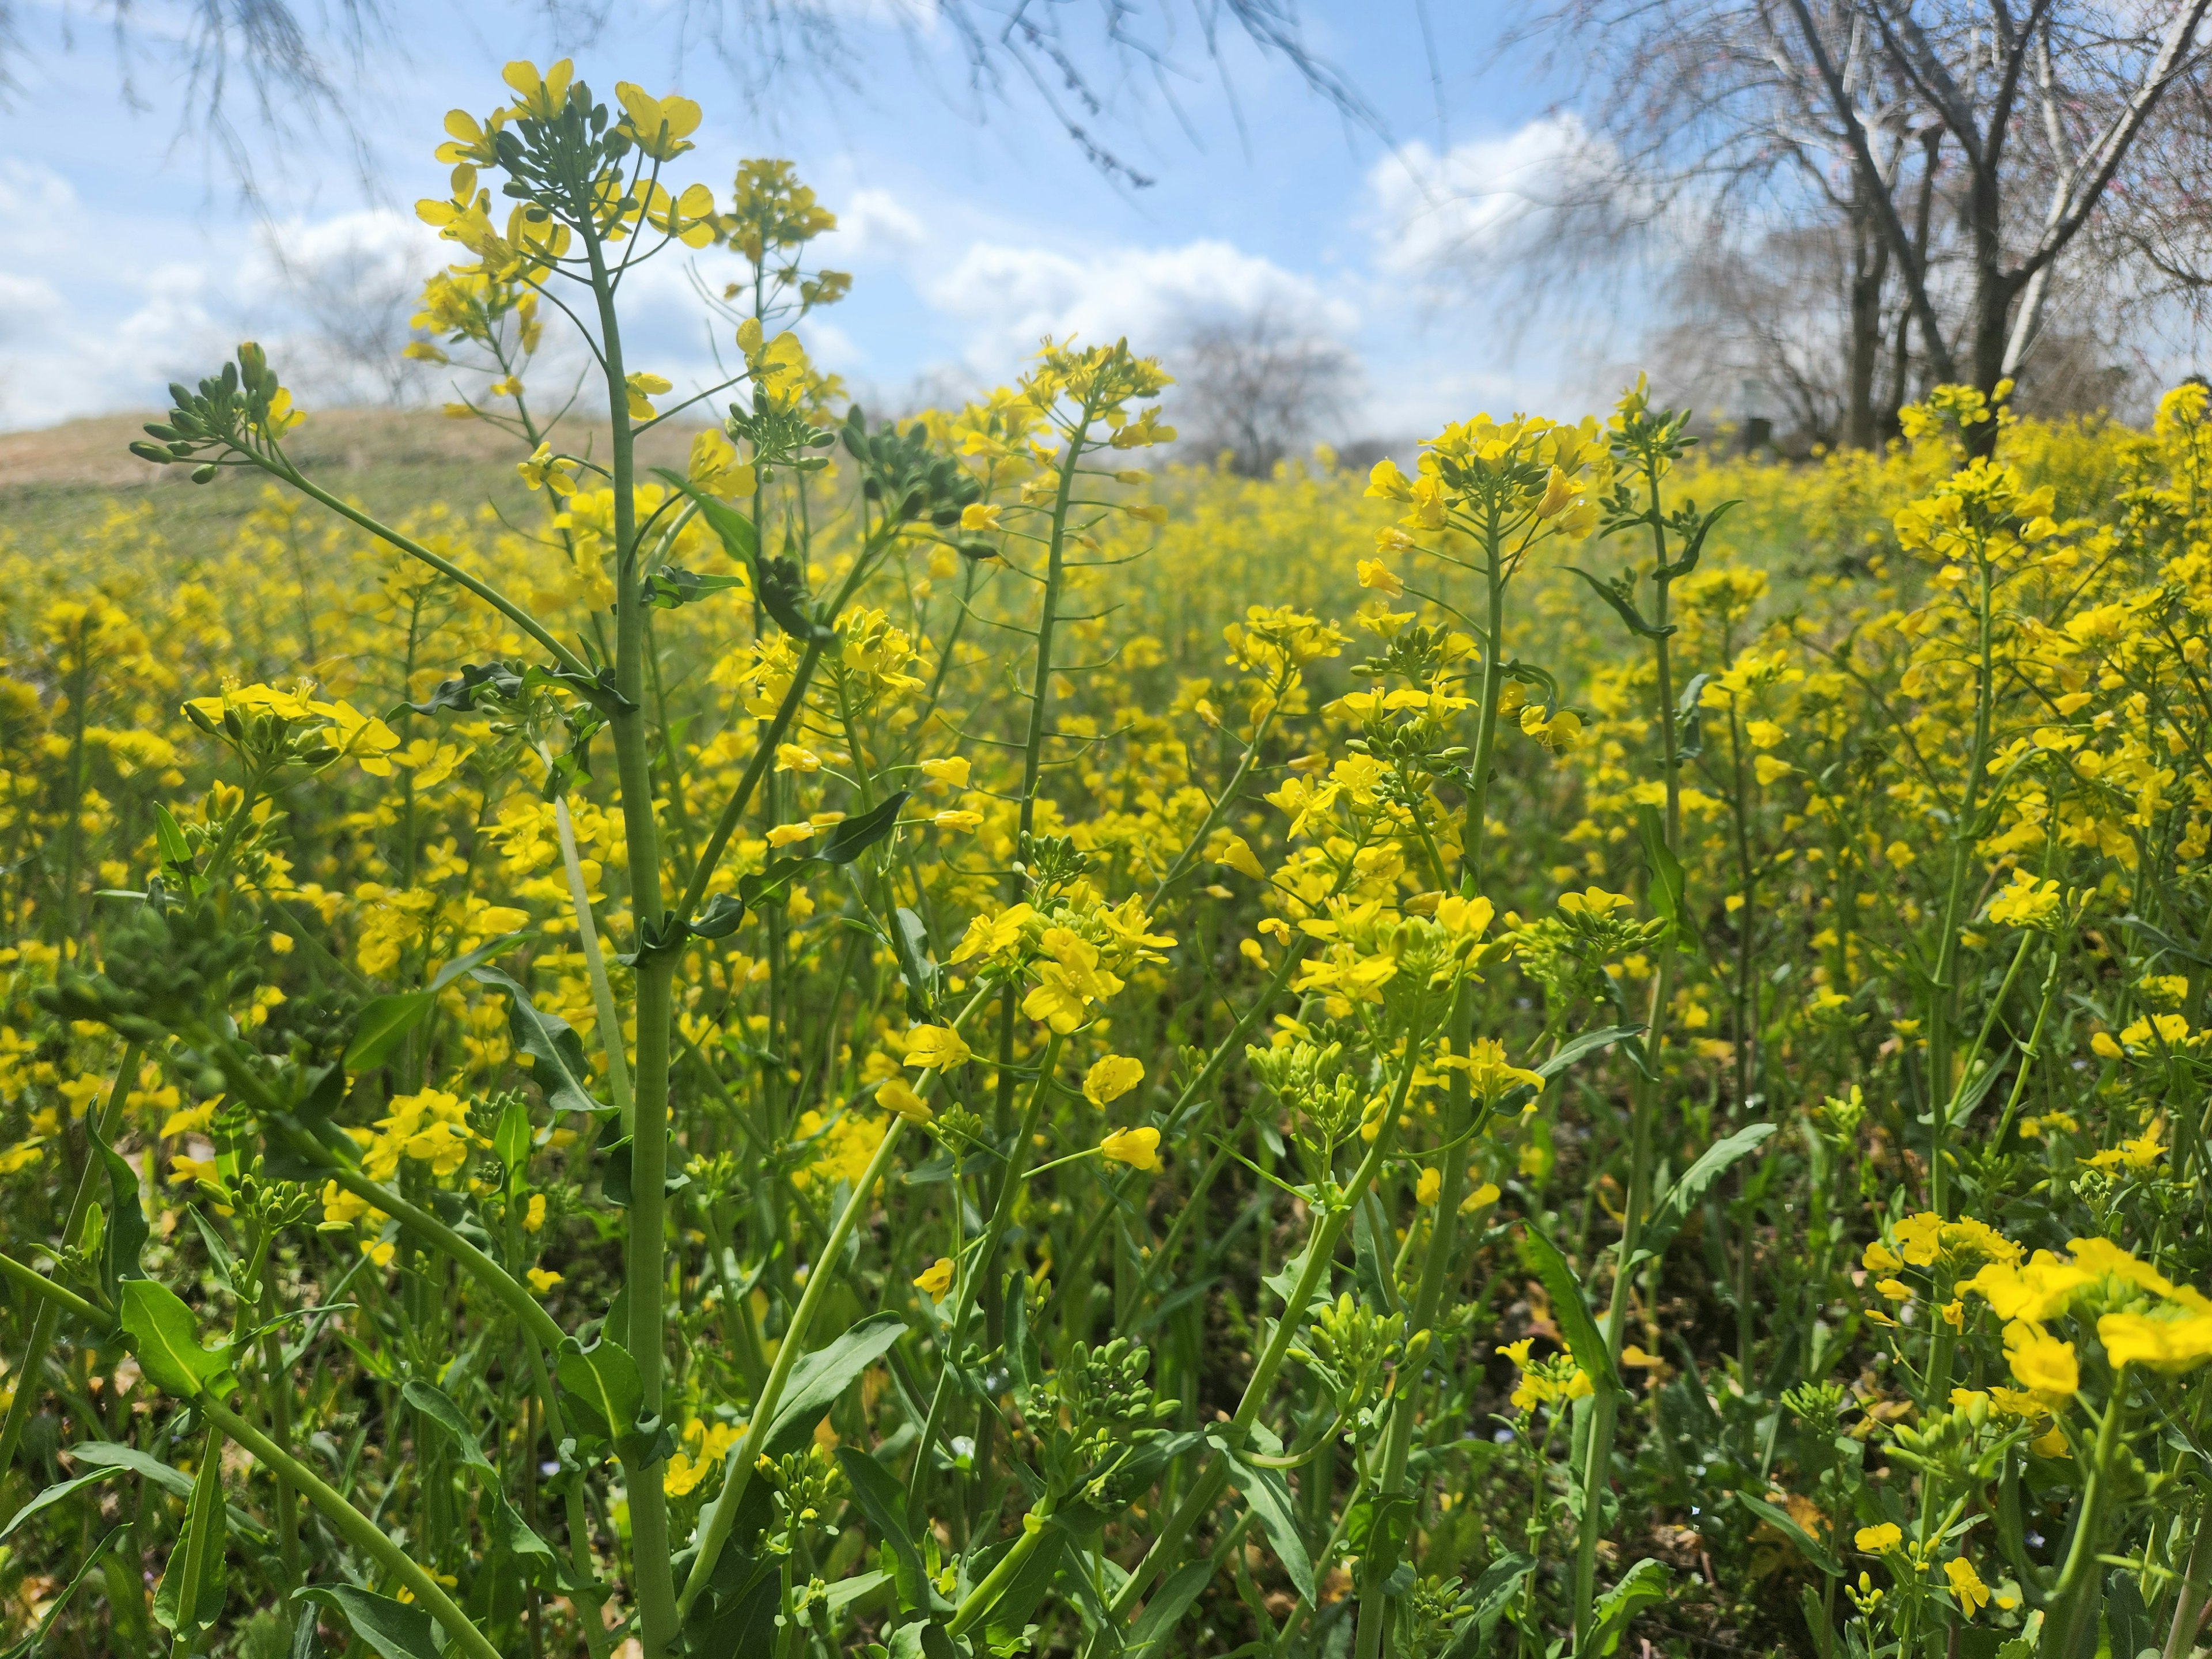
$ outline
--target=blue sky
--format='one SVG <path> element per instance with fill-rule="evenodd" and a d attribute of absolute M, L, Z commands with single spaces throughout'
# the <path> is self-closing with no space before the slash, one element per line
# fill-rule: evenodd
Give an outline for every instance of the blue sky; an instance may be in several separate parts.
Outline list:
<path fill-rule="evenodd" d="M 1580 131 L 1532 57 L 1496 62 L 1497 6 L 1431 4 L 1442 113 L 1413 0 L 1308 6 L 1305 39 L 1379 111 L 1381 132 L 1344 121 L 1285 64 L 1231 37 L 1217 64 L 1189 30 L 1167 44 L 1166 88 L 1089 52 L 1112 91 L 1096 131 L 1153 185 L 1136 190 L 1094 167 L 1023 86 L 978 109 L 955 44 L 925 9 L 862 0 L 839 8 L 857 50 L 847 88 L 794 74 L 752 108 L 725 63 L 678 30 L 678 5 L 631 6 L 593 41 L 562 40 L 531 3 L 442 6 L 396 0 L 389 39 L 361 69 L 332 62 L 366 152 L 356 156 L 335 122 L 274 135 L 256 120 L 242 84 L 231 102 L 258 198 L 249 202 L 167 56 L 146 50 L 131 64 L 131 107 L 108 32 L 64 5 L 26 5 L 18 91 L 0 112 L 0 204 L 12 231 L 0 253 L 0 428 L 154 404 L 167 380 L 204 369 L 239 337 L 263 338 L 310 400 L 349 395 L 335 369 L 318 368 L 317 325 L 300 301 L 322 273 L 366 269 L 410 283 L 440 262 L 440 247 L 413 222 L 413 199 L 441 191 L 444 169 L 430 159 L 445 110 L 503 102 L 497 70 L 508 58 L 572 56 L 599 90 L 622 78 L 692 96 L 707 108 L 690 173 L 722 191 L 739 156 L 787 155 L 843 222 L 820 258 L 855 275 L 854 295 L 805 332 L 818 360 L 883 398 L 1005 378 L 1045 331 L 1164 343 L 1194 319 L 1267 308 L 1349 348 L 1364 366 L 1363 388 L 1340 434 L 1400 437 L 1478 409 L 1575 412 L 1595 398 L 1635 343 L 1595 325 L 1568 349 L 1556 327 L 1527 328 L 1510 270 L 1525 191 L 1540 193 Z M 706 368 L 704 325 L 682 263 L 668 259 L 640 289 L 631 354 L 680 382 Z M 156 29 L 185 15 L 161 3 L 137 10 Z"/>

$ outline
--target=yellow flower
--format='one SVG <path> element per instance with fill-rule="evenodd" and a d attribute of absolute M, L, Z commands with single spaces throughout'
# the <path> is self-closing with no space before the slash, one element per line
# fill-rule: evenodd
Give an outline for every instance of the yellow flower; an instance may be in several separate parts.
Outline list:
<path fill-rule="evenodd" d="M 975 810 L 942 810 L 933 815 L 930 822 L 936 827 L 958 832 L 972 832 L 981 827 L 984 821 L 983 815 Z"/>
<path fill-rule="evenodd" d="M 711 1471 L 714 1465 L 705 1458 L 695 1461 L 688 1453 L 679 1450 L 670 1458 L 664 1472 L 663 1485 L 665 1494 L 672 1497 L 684 1497 L 697 1487 Z"/>
<path fill-rule="evenodd" d="M 1093 1064 L 1086 1073 L 1082 1087 L 1085 1097 L 1094 1105 L 1102 1109 L 1138 1085 L 1145 1078 L 1145 1066 L 1139 1060 L 1110 1054 Z"/>
<path fill-rule="evenodd" d="M 1099 1148 L 1106 1160 L 1124 1164 L 1138 1171 L 1155 1171 L 1160 1167 L 1158 1152 L 1161 1137 L 1158 1129 L 1147 1127 L 1115 1131 L 1105 1136 Z"/>
<path fill-rule="evenodd" d="M 532 1289 L 542 1296 L 563 1280 L 563 1275 L 557 1272 L 540 1267 L 527 1269 L 526 1277 Z"/>
<path fill-rule="evenodd" d="M 1240 873 L 1256 879 L 1265 879 L 1266 871 L 1243 836 L 1232 836 L 1223 849 L 1218 862 Z"/>
<path fill-rule="evenodd" d="M 2212 1358 L 2212 1312 L 2172 1308 L 2165 1317 L 2133 1311 L 2106 1314 L 2098 1320 L 2098 1334 L 2112 1365 L 2143 1364 L 2162 1372 L 2173 1373 L 2192 1370 Z"/>
<path fill-rule="evenodd" d="M 523 1224 L 525 1232 L 535 1233 L 542 1230 L 547 1215 L 547 1200 L 544 1193 L 532 1194 L 527 1205 Z"/>
<path fill-rule="evenodd" d="M 1442 1186 L 1441 1171 L 1434 1167 L 1423 1168 L 1418 1179 L 1415 1195 L 1417 1203 L 1425 1207 L 1437 1206 L 1440 1197 Z"/>
<path fill-rule="evenodd" d="M 933 787 L 965 788 L 969 782 L 971 763 L 967 757 L 956 757 L 920 762 L 918 769 Z"/>
<path fill-rule="evenodd" d="M 942 1297 L 951 1286 L 954 1278 L 954 1264 L 951 1258 L 939 1257 L 912 1280 L 914 1285 L 933 1298 Z"/>
<path fill-rule="evenodd" d="M 655 100 L 634 83 L 618 81 L 616 87 L 617 96 L 625 112 L 619 127 L 649 156 L 665 162 L 693 148 L 685 137 L 697 127 L 702 116 L 698 104 L 675 94 Z"/>
<path fill-rule="evenodd" d="M 1970 1619 L 1989 1603 L 1990 1593 L 1973 1565 L 1961 1556 L 1945 1563 L 1944 1571 L 1952 1594 Z"/>
<path fill-rule="evenodd" d="M 1393 597 L 1401 595 L 1404 590 L 1402 580 L 1379 560 L 1359 560 L 1356 567 L 1359 586 L 1364 588 L 1376 590 Z"/>
<path fill-rule="evenodd" d="M 962 1065 L 971 1057 L 972 1051 L 957 1032 L 945 1027 L 926 1025 L 909 1030 L 904 1062 L 909 1066 L 945 1072 Z"/>
<path fill-rule="evenodd" d="M 1860 1551 L 1868 1554 L 1882 1555 L 1898 1548 L 1903 1541 L 1903 1529 L 1896 1523 L 1885 1522 L 1857 1528 L 1854 1539 L 1855 1547 Z"/>
<path fill-rule="evenodd" d="M 907 1121 L 916 1123 L 928 1123 L 935 1115 L 928 1104 L 899 1077 L 887 1078 L 878 1087 L 875 1097 L 878 1104 Z"/>
<path fill-rule="evenodd" d="M 811 773 L 820 770 L 823 763 L 821 757 L 813 751 L 798 744 L 787 742 L 777 744 L 775 769 L 779 772 L 791 771 Z"/>
<path fill-rule="evenodd" d="M 2008 1329 L 2008 1359 L 2012 1375 L 2036 1400 L 2055 1412 L 2070 1401 L 2079 1389 L 2079 1366 L 2073 1345 L 2030 1328 L 2015 1326 Z M 2016 1342 L 2014 1339 L 2014 1331 L 2021 1333 Z"/>
<path fill-rule="evenodd" d="M 1475 1213 L 1497 1203 L 1501 1196 L 1500 1189 L 1494 1182 L 1484 1182 L 1476 1187 L 1462 1200 L 1458 1211 L 1462 1215 Z"/>
<path fill-rule="evenodd" d="M 961 510 L 960 526 L 963 531 L 996 531 L 1002 527 L 1000 520 L 1001 508 L 996 503 L 970 502 Z"/>

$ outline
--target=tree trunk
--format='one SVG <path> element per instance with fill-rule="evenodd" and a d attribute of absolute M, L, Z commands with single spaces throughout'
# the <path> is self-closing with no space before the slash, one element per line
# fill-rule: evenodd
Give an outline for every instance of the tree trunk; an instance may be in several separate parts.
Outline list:
<path fill-rule="evenodd" d="M 1851 227 L 1853 270 L 1850 290 L 1849 338 L 1847 343 L 1847 398 L 1842 440 L 1844 447 L 1863 449 L 1874 448 L 1878 438 L 1875 405 L 1875 374 L 1884 343 L 1881 325 L 1881 298 L 1888 272 L 1888 248 L 1861 196 L 1865 184 L 1856 181 L 1854 188 Z"/>
<path fill-rule="evenodd" d="M 1972 385 L 1990 397 L 2004 375 L 2012 305 L 2020 288 L 2016 276 L 2005 270 L 2002 234 L 2001 185 L 1992 166 L 1976 166 L 1967 209 L 1972 265 L 1972 299 L 1966 368 Z M 1984 459 L 1995 452 L 1998 423 L 1993 419 L 1970 427 L 1964 434 L 1970 456 Z"/>

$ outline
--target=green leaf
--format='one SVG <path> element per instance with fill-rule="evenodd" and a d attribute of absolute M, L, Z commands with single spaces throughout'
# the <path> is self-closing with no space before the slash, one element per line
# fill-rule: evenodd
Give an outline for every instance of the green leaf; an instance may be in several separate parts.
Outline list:
<path fill-rule="evenodd" d="M 779 1457 L 804 1448 L 811 1439 L 816 1425 L 843 1392 L 896 1343 L 908 1329 L 902 1315 L 881 1312 L 860 1321 L 822 1349 L 805 1356 L 792 1369 L 784 1396 L 763 1449 L 768 1455 Z"/>
<path fill-rule="evenodd" d="M 866 849 L 887 836 L 896 825 L 899 812 L 911 793 L 899 790 L 862 814 L 843 819 L 834 826 L 816 856 L 824 863 L 841 866 L 851 863 Z"/>
<path fill-rule="evenodd" d="M 1844 1569 L 1830 1551 L 1813 1538 L 1784 1509 L 1742 1492 L 1735 1493 L 1736 1501 L 1751 1513 L 1781 1532 L 1814 1567 L 1832 1578 L 1843 1576 Z"/>
<path fill-rule="evenodd" d="M 1472 1659 L 1487 1649 L 1497 1625 L 1510 1607 L 1522 1583 L 1538 1565 L 1531 1556 L 1509 1552 L 1493 1559 L 1483 1571 L 1468 1594 L 1474 1612 L 1444 1655 L 1444 1659 Z"/>
<path fill-rule="evenodd" d="M 1297 1525 L 1289 1488 L 1282 1470 L 1249 1465 L 1232 1450 L 1223 1448 L 1231 1484 L 1242 1492 L 1291 1581 L 1309 1603 L 1316 1601 L 1316 1583 L 1310 1558 Z"/>
<path fill-rule="evenodd" d="M 1553 1318 L 1578 1366 L 1596 1388 L 1620 1390 L 1621 1385 L 1607 1344 L 1592 1316 L 1580 1281 L 1558 1247 L 1532 1218 L 1522 1223 L 1539 1277 L 1552 1300 Z"/>
<path fill-rule="evenodd" d="M 634 1358 L 622 1346 L 605 1337 L 587 1349 L 572 1337 L 564 1341 L 557 1360 L 556 1376 L 563 1392 L 592 1420 L 588 1425 L 610 1441 L 618 1440 L 635 1430 L 643 1398 L 641 1378 Z"/>
<path fill-rule="evenodd" d="M 236 1260 L 228 1246 L 195 1205 L 186 1206 L 186 1213 L 200 1237 L 214 1267 L 225 1285 L 235 1294 L 238 1291 Z"/>
<path fill-rule="evenodd" d="M 458 1405 L 438 1387 L 422 1379 L 412 1378 L 404 1382 L 401 1391 L 404 1402 L 441 1428 L 453 1440 L 465 1462 L 494 1474 L 495 1470 L 481 1447 L 477 1432 Z"/>
<path fill-rule="evenodd" d="M 185 1303 L 165 1286 L 147 1279 L 125 1280 L 120 1291 L 121 1326 L 145 1376 L 167 1393 L 185 1399 L 197 1398 L 203 1389 L 226 1377 L 229 1368 L 226 1354 L 200 1346 L 197 1320 Z M 230 1391 L 217 1386 L 218 1398 Z"/>
<path fill-rule="evenodd" d="M 494 1150 L 510 1179 L 510 1185 L 515 1184 L 528 1164 L 534 1137 L 527 1107 L 520 1097 L 509 1099 L 494 1133 Z"/>
<path fill-rule="evenodd" d="M 1777 1126 L 1770 1122 L 1748 1125 L 1711 1146 L 1677 1179 L 1653 1207 L 1630 1266 L 1662 1255 L 1693 1208 L 1719 1176 L 1777 1132 Z"/>
<path fill-rule="evenodd" d="M 91 1472 L 49 1486 L 32 1498 L 0 1530 L 0 1540 L 4 1540 L 35 1515 L 46 1509 L 64 1502 L 78 1492 L 109 1480 L 120 1471 L 114 1468 L 99 1468 Z"/>
<path fill-rule="evenodd" d="M 441 1659 L 442 1647 L 437 1638 L 437 1627 L 428 1614 L 420 1607 L 349 1585 L 310 1586 L 295 1592 L 295 1599 L 318 1603 L 338 1611 L 359 1638 L 383 1659 Z"/>
<path fill-rule="evenodd" d="M 932 1591 L 924 1559 L 904 1517 L 908 1495 L 902 1483 L 870 1453 L 856 1448 L 841 1446 L 836 1454 L 855 1503 L 878 1540 L 890 1553 L 895 1565 L 894 1579 L 902 1611 L 928 1611 L 932 1605 Z"/>
<path fill-rule="evenodd" d="M 94 1113 L 88 1112 L 84 1120 L 85 1131 L 107 1175 L 112 1210 L 106 1218 L 101 1257 L 102 1286 L 112 1301 L 117 1298 L 120 1282 L 143 1277 L 139 1258 L 151 1231 L 140 1203 L 138 1177 L 129 1164 L 100 1136 Z"/>
<path fill-rule="evenodd" d="M 449 711 L 466 713 L 475 711 L 479 696 L 495 705 L 511 702 L 521 696 L 525 689 L 525 677 L 516 668 L 503 663 L 465 665 L 459 676 L 441 681 L 427 701 L 421 702 L 400 702 L 389 712 L 392 718 L 405 711 L 429 716 Z"/>
<path fill-rule="evenodd" d="M 1649 1558 L 1635 1563 L 1617 1585 L 1597 1600 L 1592 1628 L 1587 1639 L 1577 1648 L 1577 1659 L 1606 1659 L 1616 1650 L 1630 1620 L 1644 1606 L 1666 1601 L 1671 1573 L 1663 1563 Z"/>
<path fill-rule="evenodd" d="M 1631 1042 L 1645 1030 L 1642 1024 L 1604 1028 L 1580 1035 L 1564 1044 L 1559 1051 L 1532 1069 L 1548 1082 L 1560 1075 L 1576 1062 L 1593 1051 L 1620 1042 Z M 1501 1097 L 1493 1110 L 1498 1116 L 1516 1111 L 1537 1093 L 1530 1085 L 1523 1084 L 1516 1085 Z"/>
<path fill-rule="evenodd" d="M 199 1631 L 215 1624 L 221 1616 L 228 1590 L 224 1561 L 226 1544 L 226 1510 L 222 1494 L 220 1438 L 207 1443 L 204 1460 L 194 1482 L 187 1516 L 155 1593 L 153 1617 L 171 1632 Z M 197 1549 L 199 1566 L 188 1591 L 185 1580 Z"/>
<path fill-rule="evenodd" d="M 568 1569 L 551 1547 L 527 1522 L 505 1496 L 494 1486 L 487 1489 L 492 1523 L 488 1529 L 501 1547 L 521 1565 L 526 1575 L 536 1583 L 564 1582 Z"/>
<path fill-rule="evenodd" d="M 434 1007 L 435 997 L 427 990 L 379 995 L 362 1006 L 343 1060 L 346 1071 L 357 1075 L 380 1066 L 395 1047 Z"/>
<path fill-rule="evenodd" d="M 189 1499 L 193 1489 L 193 1478 L 128 1444 L 117 1442 L 92 1441 L 81 1443 L 68 1449 L 68 1455 L 74 1462 L 133 1473 L 150 1480 L 173 1496 Z"/>
<path fill-rule="evenodd" d="M 483 964 L 517 947 L 535 936 L 533 930 L 523 930 L 489 941 L 475 949 L 443 964 L 425 989 L 433 995 L 441 992 Z"/>
<path fill-rule="evenodd" d="M 673 565 L 663 565 L 647 577 L 643 589 L 647 603 L 658 608 L 672 609 L 701 600 L 711 593 L 746 586 L 746 579 L 741 576 L 702 574 Z"/>
<path fill-rule="evenodd" d="M 1568 569 L 1583 579 L 1638 636 L 1650 639 L 1664 638 L 1678 631 L 1674 623 L 1656 629 L 1644 620 L 1634 602 L 1632 580 L 1624 578 L 1607 581 L 1578 568 L 1569 566 Z"/>
<path fill-rule="evenodd" d="M 613 1110 L 594 1100 L 585 1084 L 589 1073 L 580 1038 L 568 1021 L 536 1009 L 527 989 L 499 969 L 479 965 L 467 970 L 472 979 L 505 993 L 509 1000 L 509 1030 L 513 1042 L 531 1060 L 531 1073 L 552 1109 L 590 1115 L 608 1115 Z"/>
<path fill-rule="evenodd" d="M 1149 1659 L 1155 1650 L 1162 1649 L 1175 1628 L 1214 1577 L 1211 1560 L 1200 1560 L 1185 1565 L 1170 1576 L 1146 1601 L 1144 1612 L 1131 1629 L 1121 1659 Z"/>
<path fill-rule="evenodd" d="M 1672 926 L 1677 944 L 1685 949 L 1695 950 L 1701 943 L 1686 907 L 1685 878 L 1681 865 L 1665 841 L 1664 821 L 1656 807 L 1644 805 L 1637 810 L 1637 825 L 1648 875 L 1647 899 L 1655 911 Z"/>

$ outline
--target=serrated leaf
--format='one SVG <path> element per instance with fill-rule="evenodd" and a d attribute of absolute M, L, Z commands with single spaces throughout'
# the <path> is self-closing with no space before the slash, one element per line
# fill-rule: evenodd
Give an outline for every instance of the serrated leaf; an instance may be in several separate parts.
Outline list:
<path fill-rule="evenodd" d="M 193 1398 L 228 1373 L 228 1362 L 224 1353 L 210 1352 L 199 1346 L 198 1322 L 185 1304 L 165 1286 L 147 1279 L 125 1280 L 119 1293 L 120 1323 L 145 1376 L 167 1393 L 182 1398 Z"/>
<path fill-rule="evenodd" d="M 1693 1209 L 1717 1179 L 1778 1131 L 1771 1122 L 1748 1125 L 1709 1147 L 1669 1188 L 1652 1209 L 1638 1242 L 1638 1249 L 1629 1266 L 1662 1255 Z"/>
<path fill-rule="evenodd" d="M 295 1599 L 319 1604 L 338 1611 L 358 1638 L 383 1659 L 441 1659 L 442 1652 L 434 1622 L 422 1608 L 349 1585 L 310 1586 L 295 1592 Z"/>
<path fill-rule="evenodd" d="M 1467 1600 L 1474 1606 L 1474 1614 L 1447 1650 L 1443 1659 L 1473 1659 L 1487 1649 L 1498 1623 L 1508 1610 L 1522 1582 L 1537 1566 L 1534 1558 L 1510 1551 L 1494 1559 L 1484 1570 L 1468 1592 Z"/>
<path fill-rule="evenodd" d="M 1643 618 L 1629 593 L 1617 582 L 1607 581 L 1577 567 L 1565 567 L 1583 580 L 1638 636 L 1652 639 L 1666 637 L 1677 632 L 1676 625 L 1670 623 L 1662 628 L 1655 628 Z"/>
<path fill-rule="evenodd" d="M 611 1112 L 592 1097 L 587 1087 L 588 1069 L 580 1036 L 565 1019 L 537 1009 L 527 989 L 499 969 L 478 964 L 466 970 L 475 981 L 505 993 L 509 1000 L 509 1031 L 515 1046 L 529 1058 L 532 1077 L 552 1109 L 598 1115 Z"/>
<path fill-rule="evenodd" d="M 1597 1600 L 1589 1637 L 1577 1648 L 1577 1659 L 1605 1659 L 1616 1650 L 1630 1620 L 1646 1605 L 1666 1601 L 1671 1576 L 1665 1564 L 1649 1557 L 1634 1564 L 1617 1584 Z"/>
<path fill-rule="evenodd" d="M 1596 1388 L 1620 1390 L 1620 1380 L 1606 1342 L 1591 1314 L 1580 1282 L 1561 1250 L 1532 1218 L 1522 1223 L 1538 1274 L 1553 1302 L 1553 1317 L 1577 1364 Z"/>

